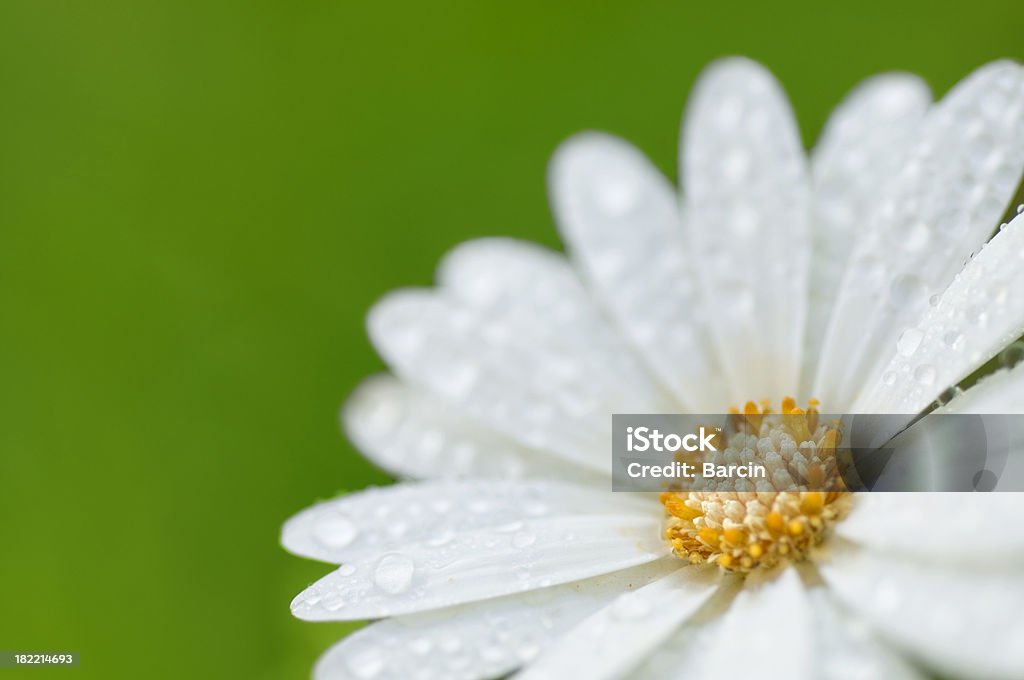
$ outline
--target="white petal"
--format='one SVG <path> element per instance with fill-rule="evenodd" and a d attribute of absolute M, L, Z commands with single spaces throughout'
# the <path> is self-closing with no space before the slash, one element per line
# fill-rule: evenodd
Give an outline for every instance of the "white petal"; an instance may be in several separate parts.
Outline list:
<path fill-rule="evenodd" d="M 836 534 L 874 550 L 945 562 L 990 564 L 994 561 L 1019 562 L 1024 558 L 1024 531 L 1016 531 L 1011 528 L 1018 518 L 1024 517 L 1024 494 L 955 492 L 935 493 L 865 493 L 857 495 L 850 515 L 835 527 Z"/>
<path fill-rule="evenodd" d="M 909 142 L 932 100 L 927 85 L 919 78 L 910 74 L 890 73 L 869 78 L 854 89 L 832 114 L 814 151 L 811 164 L 814 202 L 813 251 L 810 267 L 809 301 L 802 374 L 802 394 L 811 395 L 815 369 L 820 355 L 821 343 L 834 307 L 839 285 L 851 249 L 861 235 L 879 196 L 898 171 L 909 150 Z"/>
<path fill-rule="evenodd" d="M 412 541 L 424 541 L 429 545 L 440 547 L 453 540 L 458 533 L 489 528 L 499 533 L 511 533 L 519 520 L 602 514 L 613 512 L 645 518 L 658 516 L 656 502 L 646 496 L 628 493 L 611 493 L 605 490 L 547 481 L 518 482 L 466 480 L 400 484 L 370 489 L 318 504 L 300 512 L 285 523 L 282 533 L 282 545 L 295 554 L 338 564 L 352 560 L 370 558 L 401 549 Z"/>
<path fill-rule="evenodd" d="M 946 414 L 966 415 L 971 414 L 981 416 L 986 435 L 990 431 L 997 433 L 986 451 L 986 468 L 996 473 L 997 479 L 992 491 L 999 492 L 1016 492 L 1024 489 L 1024 429 L 1019 425 L 1020 419 L 1011 417 L 1024 414 L 1024 361 L 1011 368 L 999 370 L 987 376 L 934 412 L 938 418 Z M 933 473 L 940 479 L 948 480 L 954 472 L 946 466 L 937 467 Z M 958 420 L 944 426 L 957 429 L 962 426 Z M 932 437 L 941 438 L 943 433 L 939 431 Z"/>
<path fill-rule="evenodd" d="M 1020 616 L 1020 606 L 1024 599 L 1024 579 L 1015 565 L 992 565 L 991 569 L 970 571 L 950 567 L 937 560 L 919 563 L 887 557 L 835 540 L 817 559 L 820 570 L 829 586 L 848 607 L 858 612 L 891 642 L 907 649 L 929 666 L 949 675 L 968 677 L 1024 678 L 1024 621 Z"/>
<path fill-rule="evenodd" d="M 753 62 L 735 58 L 716 62 L 701 76 L 689 103 L 684 124 L 681 164 L 692 252 L 700 254 L 693 262 L 699 273 L 708 307 L 715 315 L 712 327 L 721 363 L 729 379 L 733 404 L 794 393 L 798 385 L 807 293 L 807 279 L 811 244 L 809 225 L 810 202 L 805 158 L 795 121 L 781 88 L 767 71 Z"/>
<path fill-rule="evenodd" d="M 563 144 L 553 157 L 549 174 L 550 194 L 560 230 L 573 258 L 621 328 L 659 379 L 664 380 L 685 407 L 698 412 L 720 412 L 728 402 L 710 340 L 702 330 L 710 325 L 700 299 L 694 268 L 697 259 L 686 248 L 677 192 L 644 155 L 625 141 L 600 133 L 582 133 Z"/>
<path fill-rule="evenodd" d="M 888 358 L 895 353 L 902 326 L 926 310 L 931 296 L 942 292 L 967 257 L 989 237 L 1017 186 L 1024 163 L 1024 127 L 1019 124 L 1024 111 L 1024 69 L 1010 62 L 997 62 L 978 70 L 953 89 L 926 117 L 910 158 L 878 203 L 878 208 L 863 238 L 858 240 L 843 279 L 831 323 L 827 331 L 815 394 L 834 412 L 844 412 L 868 380 L 876 380 Z"/>
<path fill-rule="evenodd" d="M 680 568 L 683 563 L 672 556 L 641 566 L 564 585 L 428 612 L 389 619 L 366 627 L 350 635 L 329 649 L 317 663 L 314 676 L 321 680 L 342 680 L 372 677 L 376 680 L 450 680 L 454 678 L 470 679 L 499 677 L 530 661 L 565 632 L 622 593 L 637 588 Z"/>
<path fill-rule="evenodd" d="M 812 608 L 814 625 L 815 677 L 825 680 L 873 680 L 877 678 L 914 680 L 925 677 L 905 659 L 879 641 L 871 629 L 864 621 L 838 606 L 833 595 L 824 587 L 811 587 L 808 594 Z"/>
<path fill-rule="evenodd" d="M 1015 292 L 1024 289 L 1024 216 L 1019 216 L 989 242 L 967 265 L 916 326 L 907 326 L 900 337 L 899 350 L 855 407 L 855 412 L 905 414 L 916 413 L 933 401 L 945 388 L 958 382 L 1024 332 L 1024 297 Z"/>
<path fill-rule="evenodd" d="M 607 483 L 606 478 L 545 452 L 522 445 L 509 437 L 475 422 L 454 406 L 388 374 L 381 374 L 365 380 L 348 400 L 342 412 L 345 428 L 352 440 L 371 460 L 390 472 L 406 478 L 477 478 L 498 479 L 543 478 L 589 483 Z"/>
<path fill-rule="evenodd" d="M 516 676 L 516 680 L 542 680 L 550 678 L 584 677 L 593 680 L 616 678 L 638 664 L 653 650 L 673 634 L 679 624 L 687 619 L 714 594 L 722 580 L 721 570 L 714 566 L 704 567 L 686 567 L 641 589 L 622 595 L 609 605 L 581 623 L 552 645 L 546 653 Z"/>
<path fill-rule="evenodd" d="M 624 677 L 630 680 L 688 680 L 692 678 L 720 678 L 722 673 L 715 668 L 713 659 L 709 659 L 704 652 L 723 634 L 722 613 L 726 610 L 742 581 L 738 579 L 725 580 L 718 594 L 697 614 L 676 631 L 668 640 L 655 650 L 639 665 Z"/>
<path fill-rule="evenodd" d="M 352 560 L 305 590 L 292 601 L 292 613 L 305 620 L 361 620 L 423 611 L 566 583 L 647 563 L 667 554 L 666 545 L 660 535 L 660 521 L 654 517 L 618 514 L 551 518 L 518 522 L 505 533 L 491 528 L 460 533 L 440 545 L 430 541 L 409 542 L 398 552 Z"/>
<path fill-rule="evenodd" d="M 784 568 L 776 574 L 753 574 L 747 577 L 747 582 L 725 615 L 720 633 L 709 648 L 700 652 L 709 661 L 709 669 L 719 669 L 718 677 L 817 678 L 811 663 L 813 633 L 811 609 L 806 591 L 795 568 Z M 737 653 L 737 643 L 742 644 L 742 653 Z"/>
<path fill-rule="evenodd" d="M 564 258 L 535 245 L 497 239 L 465 243 L 447 257 L 439 275 L 445 287 L 439 292 L 401 291 L 387 296 L 372 309 L 369 320 L 370 334 L 376 346 L 399 374 L 452 402 L 471 415 L 527 445 L 548 450 L 602 472 L 612 467 L 607 445 L 611 427 L 610 413 L 672 412 L 674 406 L 600 314 Z"/>
<path fill-rule="evenodd" d="M 1009 369 L 1003 369 L 987 376 L 971 387 L 948 402 L 944 407 L 937 409 L 935 413 L 968 414 L 1024 414 L 1024 361 Z"/>
<path fill-rule="evenodd" d="M 793 569 L 789 569 L 782 589 L 797 598 L 792 602 L 784 602 L 785 594 L 780 594 L 774 604 L 749 608 L 749 596 L 732 603 L 720 597 L 714 608 L 705 607 L 694 619 L 689 621 L 628 677 L 637 680 L 683 680 L 691 678 L 747 677 L 766 678 L 801 676 L 825 680 L 917 679 L 921 676 L 903 659 L 879 642 L 868 628 L 845 611 L 841 611 L 825 588 L 798 583 Z M 756 640 L 770 651 L 766 657 L 758 656 L 748 648 L 748 640 Z M 736 657 L 750 669 L 750 675 L 737 676 Z M 788 608 L 792 606 L 799 608 L 791 617 Z M 743 631 L 736 630 L 737 621 L 742 622 Z M 727 620 L 722 616 L 723 609 L 730 614 Z M 799 627 L 794 630 L 786 627 L 794 623 Z M 757 664 L 763 660 L 768 664 L 763 668 Z"/>

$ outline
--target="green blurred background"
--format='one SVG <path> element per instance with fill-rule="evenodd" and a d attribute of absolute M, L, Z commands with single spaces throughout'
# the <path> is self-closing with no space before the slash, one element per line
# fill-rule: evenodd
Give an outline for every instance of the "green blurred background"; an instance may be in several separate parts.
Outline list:
<path fill-rule="evenodd" d="M 922 73 L 939 93 L 974 67 L 997 56 L 1024 57 L 1024 4 L 1016 2 L 709 3 L 668 2 L 350 3 L 321 0 L 159 0 L 146 2 L 3 0 L 0 14 L 0 649 L 73 649 L 83 653 L 81 669 L 0 670 L 0 677 L 306 677 L 316 656 L 348 628 L 297 622 L 288 613 L 290 597 L 329 568 L 289 556 L 277 546 L 283 519 L 317 499 L 387 479 L 359 458 L 337 430 L 337 407 L 361 377 L 382 367 L 363 335 L 366 307 L 390 287 L 429 283 L 437 257 L 460 240 L 480 235 L 514 235 L 557 245 L 543 190 L 546 159 L 559 141 L 581 128 L 602 128 L 630 137 L 673 175 L 679 115 L 698 69 L 715 56 L 739 52 L 766 62 L 788 88 L 809 143 L 833 105 L 859 78 L 894 67 Z"/>

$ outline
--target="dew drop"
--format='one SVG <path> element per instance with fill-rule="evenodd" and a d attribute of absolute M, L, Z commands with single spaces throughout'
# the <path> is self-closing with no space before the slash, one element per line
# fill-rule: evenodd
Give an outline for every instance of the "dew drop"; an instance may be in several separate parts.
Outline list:
<path fill-rule="evenodd" d="M 330 595 L 323 602 L 323 606 L 326 610 L 334 612 L 340 610 L 345 606 L 345 600 L 339 595 Z"/>
<path fill-rule="evenodd" d="M 897 342 L 897 350 L 902 356 L 909 357 L 913 355 L 917 350 L 921 343 L 923 338 L 923 334 L 918 328 L 907 328 L 900 336 Z"/>
<path fill-rule="evenodd" d="M 450 528 L 446 528 L 430 538 L 427 542 L 431 547 L 440 547 L 449 543 L 454 539 L 456 534 L 454 530 Z"/>
<path fill-rule="evenodd" d="M 349 564 L 345 564 L 339 567 L 338 574 L 342 576 L 350 576 L 354 574 L 357 570 L 356 566 L 350 563 Z"/>
<path fill-rule="evenodd" d="M 936 406 L 940 407 L 945 405 L 960 395 L 963 394 L 964 390 L 958 386 L 953 386 L 943 391 L 936 399 Z"/>
<path fill-rule="evenodd" d="M 935 368 L 929 364 L 922 364 L 915 369 L 914 374 L 914 378 L 921 384 L 927 386 L 933 384 L 935 381 L 937 373 Z"/>
<path fill-rule="evenodd" d="M 445 388 L 455 395 L 464 395 L 470 391 L 478 377 L 478 367 L 470 361 L 455 361 L 443 371 L 442 376 L 444 380 Z"/>
<path fill-rule="evenodd" d="M 891 371 L 888 371 L 883 374 L 882 379 L 883 384 L 890 386 L 894 385 L 896 382 L 897 376 L 895 372 Z"/>
<path fill-rule="evenodd" d="M 477 499 L 470 502 L 467 507 L 473 514 L 482 514 L 488 511 L 492 507 L 488 501 L 481 499 Z"/>
<path fill-rule="evenodd" d="M 1019 204 L 1016 208 L 1016 214 L 1020 215 L 1020 214 L 1024 213 L 1024 204 Z"/>
<path fill-rule="evenodd" d="M 999 354 L 998 359 L 1000 366 L 1007 368 L 1012 368 L 1024 360 L 1024 342 L 1018 341 L 1010 345 Z"/>
<path fill-rule="evenodd" d="M 393 538 L 400 538 L 408 531 L 408 524 L 402 520 L 389 525 L 386 532 Z M 415 514 L 414 512 L 409 514 Z"/>
<path fill-rule="evenodd" d="M 348 517 L 338 514 L 334 514 L 324 518 L 317 522 L 313 531 L 315 539 L 326 548 L 337 549 L 350 545 L 359 533 L 356 526 Z"/>
<path fill-rule="evenodd" d="M 449 635 L 443 638 L 440 642 L 440 647 L 446 654 L 453 654 L 461 649 L 462 645 L 461 641 L 457 637 Z"/>
<path fill-rule="evenodd" d="M 636 205 L 639 192 L 635 183 L 618 177 L 608 177 L 596 183 L 596 199 L 601 209 L 612 216 L 621 216 L 630 212 Z"/>
<path fill-rule="evenodd" d="M 916 221 L 910 228 L 907 233 L 903 243 L 905 249 L 912 252 L 920 250 L 927 245 L 931 235 L 931 231 L 928 225 L 921 221 Z"/>
<path fill-rule="evenodd" d="M 721 169 L 725 177 L 735 181 L 740 181 L 746 177 L 751 167 L 751 160 L 746 151 L 741 148 L 734 148 L 723 155 L 721 163 Z"/>
<path fill-rule="evenodd" d="M 988 315 L 984 308 L 975 305 L 970 307 L 965 310 L 965 318 L 969 323 L 983 326 L 987 323 Z"/>
<path fill-rule="evenodd" d="M 523 508 L 525 513 L 529 516 L 534 517 L 540 516 L 546 514 L 550 508 L 542 501 L 530 501 L 525 504 Z"/>
<path fill-rule="evenodd" d="M 378 675 L 384 669 L 384 656 L 375 648 L 371 648 L 367 650 L 350 656 L 346 660 L 349 669 L 355 677 L 366 679 L 372 678 Z"/>
<path fill-rule="evenodd" d="M 740 238 L 749 237 L 756 233 L 758 226 L 758 213 L 753 207 L 744 205 L 738 205 L 733 211 L 731 218 L 730 224 L 733 235 Z"/>
<path fill-rule="evenodd" d="M 415 569 L 413 561 L 408 557 L 399 553 L 390 553 L 381 558 L 377 565 L 374 575 L 374 582 L 379 589 L 388 594 L 395 595 L 400 594 L 408 590 L 411 584 Z"/>
<path fill-rule="evenodd" d="M 963 345 L 963 336 L 959 331 L 951 330 L 944 334 L 943 339 L 944 343 L 949 347 L 955 350 L 961 349 Z"/>

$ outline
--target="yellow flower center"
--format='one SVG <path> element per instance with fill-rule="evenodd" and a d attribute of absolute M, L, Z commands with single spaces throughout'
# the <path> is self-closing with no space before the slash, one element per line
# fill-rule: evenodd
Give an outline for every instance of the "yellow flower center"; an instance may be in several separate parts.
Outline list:
<path fill-rule="evenodd" d="M 780 413 L 773 412 L 769 403 L 747 403 L 742 412 L 731 408 L 729 426 L 723 431 L 724 445 L 714 456 L 720 461 L 753 459 L 766 468 L 767 479 L 732 481 L 724 492 L 720 482 L 699 479 L 685 491 L 666 491 L 659 497 L 668 514 L 665 535 L 675 554 L 695 564 L 712 562 L 729 571 L 748 572 L 760 567 L 771 567 L 783 560 L 802 560 L 811 548 L 821 542 L 832 525 L 846 515 L 852 501 L 839 474 L 835 453 L 842 436 L 837 424 L 820 422 L 817 400 L 810 400 L 807 410 L 797 408 L 793 398 L 785 398 Z"/>

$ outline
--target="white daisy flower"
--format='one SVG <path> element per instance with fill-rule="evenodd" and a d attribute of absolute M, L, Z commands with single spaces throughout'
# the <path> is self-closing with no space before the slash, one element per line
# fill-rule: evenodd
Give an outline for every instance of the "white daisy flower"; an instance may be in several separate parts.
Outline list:
<path fill-rule="evenodd" d="M 528 243 L 493 238 L 457 247 L 441 264 L 437 289 L 396 291 L 370 313 L 369 335 L 394 372 L 364 383 L 342 411 L 347 432 L 370 459 L 406 481 L 315 505 L 286 522 L 282 542 L 291 552 L 341 566 L 293 599 L 294 615 L 312 621 L 381 619 L 338 642 L 316 665 L 316 678 L 474 679 L 521 672 L 520 678 L 913 678 L 931 671 L 965 677 L 1024 678 L 1023 496 L 1012 494 L 770 494 L 752 500 L 717 494 L 632 494 L 610 492 L 610 413 L 714 413 L 764 399 L 787 408 L 816 396 L 827 413 L 920 413 L 1024 331 L 1024 216 L 996 230 L 1024 169 L 1024 68 L 1005 61 L 981 67 L 935 104 L 922 80 L 906 74 L 884 74 L 859 85 L 836 110 L 808 160 L 782 89 L 763 68 L 745 59 L 712 64 L 695 87 L 682 128 L 679 192 L 633 147 L 606 134 L 580 134 L 557 151 L 549 172 L 552 201 L 569 257 Z M 947 412 L 1024 412 L 1024 366 L 984 380 L 945 406 Z"/>

